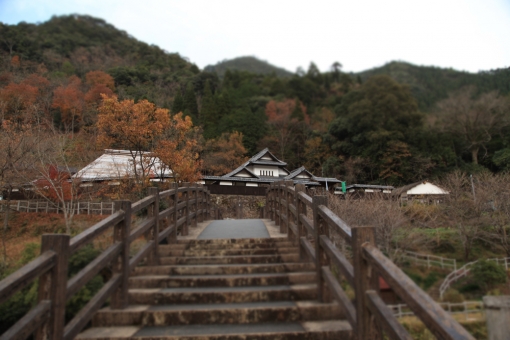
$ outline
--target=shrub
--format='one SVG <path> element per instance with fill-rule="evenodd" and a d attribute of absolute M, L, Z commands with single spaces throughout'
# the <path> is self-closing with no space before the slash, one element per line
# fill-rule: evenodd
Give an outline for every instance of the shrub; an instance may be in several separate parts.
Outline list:
<path fill-rule="evenodd" d="M 443 301 L 448 302 L 455 303 L 459 303 L 464 301 L 465 299 L 463 295 L 458 291 L 454 289 L 448 289 L 443 296 Z"/>
<path fill-rule="evenodd" d="M 500 284 L 506 283 L 507 279 L 507 274 L 504 268 L 495 262 L 482 259 L 473 264 L 470 271 L 470 275 L 473 280 L 486 292 L 491 289 Z"/>

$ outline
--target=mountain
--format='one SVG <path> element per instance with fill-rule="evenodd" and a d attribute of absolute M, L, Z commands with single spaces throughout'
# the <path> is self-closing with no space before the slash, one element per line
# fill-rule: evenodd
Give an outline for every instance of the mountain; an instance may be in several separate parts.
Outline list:
<path fill-rule="evenodd" d="M 219 62 L 215 65 L 209 65 L 204 68 L 204 71 L 211 72 L 216 72 L 220 78 L 225 74 L 226 70 L 234 70 L 250 72 L 251 73 L 269 75 L 273 73 L 280 77 L 290 77 L 294 74 L 284 69 L 274 66 L 265 61 L 263 61 L 251 56 L 245 56 Z"/>
<path fill-rule="evenodd" d="M 450 69 L 428 66 L 419 66 L 404 62 L 394 61 L 383 66 L 357 73 L 349 73 L 354 78 L 359 78 L 362 82 L 375 75 L 388 75 L 400 83 L 408 85 L 417 100 L 421 110 L 427 111 L 431 109 L 437 101 L 446 98 L 448 94 L 466 86 L 473 86 L 477 88 L 478 93 L 483 93 L 493 91 L 497 91 L 503 95 L 510 93 L 510 68 L 472 73 Z"/>

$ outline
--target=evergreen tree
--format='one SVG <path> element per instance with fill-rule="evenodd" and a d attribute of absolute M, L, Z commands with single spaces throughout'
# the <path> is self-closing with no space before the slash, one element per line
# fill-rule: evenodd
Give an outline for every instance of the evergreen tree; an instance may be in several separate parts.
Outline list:
<path fill-rule="evenodd" d="M 192 82 L 188 83 L 184 97 L 184 102 L 186 110 L 185 111 L 192 119 L 194 125 L 198 125 L 200 124 L 198 108 L 197 101 L 194 89 Z"/>
<path fill-rule="evenodd" d="M 295 118 L 299 121 L 304 121 L 305 117 L 302 106 L 299 100 L 296 97 L 295 102 L 295 107 L 292 113 L 291 114 L 291 118 Z"/>
<path fill-rule="evenodd" d="M 176 114 L 185 110 L 185 106 L 183 96 L 182 98 L 181 92 L 182 91 L 178 90 L 173 102 L 171 110 L 173 114 Z"/>
<path fill-rule="evenodd" d="M 205 139 L 209 139 L 214 138 L 218 135 L 217 132 L 217 124 L 219 119 L 217 110 L 216 101 L 211 89 L 209 80 L 207 80 L 205 84 L 201 110 L 200 114 L 201 120 L 203 127 L 203 135 Z"/>

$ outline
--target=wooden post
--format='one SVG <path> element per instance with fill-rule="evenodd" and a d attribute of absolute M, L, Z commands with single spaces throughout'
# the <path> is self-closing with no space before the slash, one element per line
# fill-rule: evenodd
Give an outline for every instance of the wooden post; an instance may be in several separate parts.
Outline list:
<path fill-rule="evenodd" d="M 300 216 L 302 214 L 306 215 L 306 211 L 307 207 L 301 200 L 299 197 L 299 193 L 305 191 L 305 184 L 297 184 L 295 187 L 295 197 L 296 211 L 297 215 L 296 218 L 296 225 L 298 233 L 297 238 L 297 243 L 299 247 L 300 260 L 303 261 L 306 259 L 306 252 L 300 243 L 301 238 L 307 235 L 305 228 L 301 221 Z"/>
<path fill-rule="evenodd" d="M 203 195 L 203 189 L 201 185 L 199 183 L 197 190 L 197 223 L 201 223 L 202 221 Z"/>
<path fill-rule="evenodd" d="M 325 283 L 322 274 L 322 267 L 327 266 L 329 262 L 326 255 L 324 251 L 320 245 L 320 236 L 325 235 L 329 237 L 329 229 L 326 223 L 319 215 L 318 209 L 320 205 L 327 206 L 327 196 L 314 196 L 312 201 L 313 205 L 313 220 L 314 228 L 315 250 L 315 254 L 316 262 L 315 260 L 317 282 L 318 296 L 318 300 L 321 302 L 327 302 L 325 287 Z"/>
<path fill-rule="evenodd" d="M 173 199 L 174 210 L 173 215 L 173 222 L 174 228 L 173 232 L 169 235 L 168 243 L 171 244 L 176 243 L 177 239 L 177 226 L 178 214 L 177 207 L 179 199 L 178 188 L 178 183 L 173 183 L 174 194 Z"/>
<path fill-rule="evenodd" d="M 124 210 L 124 219 L 114 227 L 114 242 L 118 242 L 122 243 L 122 249 L 117 260 L 113 264 L 113 273 L 120 273 L 122 277 L 120 285 L 112 294 L 110 305 L 111 309 L 125 309 L 128 305 L 128 290 L 129 268 L 129 238 L 131 223 L 131 202 L 126 200 L 122 201 L 115 201 L 115 211 Z"/>
<path fill-rule="evenodd" d="M 192 196 L 195 201 L 195 202 L 193 205 L 193 211 L 195 214 L 194 218 L 192 220 L 192 225 L 195 229 L 197 227 L 198 209 L 198 189 L 197 184 L 193 184 L 192 187 Z"/>
<path fill-rule="evenodd" d="M 355 287 L 357 322 L 357 329 L 356 331 L 358 339 L 372 339 L 376 338 L 376 332 L 375 327 L 371 321 L 370 313 L 367 307 L 365 292 L 371 289 L 379 293 L 378 280 L 378 275 L 371 267 L 364 258 L 362 245 L 366 243 L 375 245 L 375 228 L 371 227 L 359 227 L 357 228 L 352 228 L 352 244 L 353 260 Z"/>
<path fill-rule="evenodd" d="M 210 220 L 211 218 L 211 214 L 210 216 L 211 211 L 210 198 L 210 193 L 207 187 L 205 192 L 206 200 L 206 220 Z"/>
<path fill-rule="evenodd" d="M 280 182 L 275 182 L 277 183 L 274 183 L 275 188 L 274 189 L 274 216 L 275 226 L 279 226 L 280 224 L 280 217 L 279 202 L 280 204 L 279 198 L 280 198 L 279 194 L 280 188 L 279 189 Z"/>
<path fill-rule="evenodd" d="M 185 215 L 185 222 L 182 228 L 182 234 L 183 236 L 187 236 L 189 232 L 190 218 L 189 219 L 190 206 L 189 202 L 190 194 L 190 183 L 183 183 L 183 187 L 187 189 L 183 192 L 183 200 L 185 200 L 186 204 L 184 211 Z"/>
<path fill-rule="evenodd" d="M 50 317 L 48 321 L 37 330 L 35 336 L 36 340 L 51 339 L 59 340 L 63 339 L 65 320 L 66 290 L 67 284 L 68 260 L 71 254 L 69 248 L 70 236 L 63 234 L 46 234 L 42 236 L 41 250 L 41 254 L 47 251 L 54 251 L 56 254 L 56 260 L 52 269 L 47 273 L 39 278 L 38 297 L 38 301 L 47 300 L 51 301 Z"/>
<path fill-rule="evenodd" d="M 291 233 L 289 230 L 289 225 L 291 220 L 289 207 L 290 201 L 289 196 L 290 198 L 290 192 L 289 187 L 293 185 L 293 181 L 283 181 L 282 196 L 285 200 L 286 203 L 282 207 L 284 213 L 286 217 L 286 221 L 283 221 L 283 222 L 280 229 L 282 233 L 287 233 L 287 238 L 291 238 Z"/>
<path fill-rule="evenodd" d="M 151 217 L 155 218 L 154 225 L 151 229 L 152 232 L 149 235 L 152 240 L 154 240 L 154 245 L 153 249 L 148 257 L 148 265 L 159 265 L 158 235 L 159 237 L 159 189 L 156 187 L 151 187 L 147 189 L 150 196 L 155 196 L 154 203 L 150 205 L 149 209 L 149 213 Z"/>

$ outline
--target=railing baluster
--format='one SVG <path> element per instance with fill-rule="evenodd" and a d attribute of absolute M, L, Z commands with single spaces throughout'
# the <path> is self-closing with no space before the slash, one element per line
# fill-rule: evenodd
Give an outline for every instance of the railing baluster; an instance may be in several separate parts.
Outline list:
<path fill-rule="evenodd" d="M 375 245 L 375 228 L 371 227 L 359 227 L 351 229 L 352 235 L 352 242 L 353 260 L 355 287 L 354 287 L 356 299 L 357 323 L 357 328 L 356 332 L 359 339 L 376 339 L 376 335 L 375 328 L 371 321 L 371 317 L 367 305 L 365 291 L 372 290 L 379 292 L 378 281 L 378 276 L 364 258 L 362 245 L 366 243 Z"/>
<path fill-rule="evenodd" d="M 131 225 L 131 201 L 115 201 L 115 211 L 121 210 L 124 211 L 124 219 L 114 227 L 114 242 L 118 242 L 122 243 L 122 250 L 117 260 L 113 264 L 113 273 L 115 274 L 119 273 L 121 276 L 121 282 L 118 288 L 113 293 L 111 299 L 111 309 L 123 309 L 127 307 L 128 303 L 128 289 L 129 267 L 129 237 Z"/>
<path fill-rule="evenodd" d="M 326 289 L 325 282 L 322 273 L 322 267 L 328 265 L 329 261 L 325 254 L 320 244 L 320 236 L 325 235 L 329 237 L 329 233 L 327 224 L 324 221 L 319 215 L 318 209 L 321 204 L 327 206 L 327 196 L 313 196 L 313 221 L 314 227 L 315 249 L 315 261 L 317 281 L 318 296 L 318 300 L 322 302 L 327 302 Z"/>
<path fill-rule="evenodd" d="M 70 254 L 69 243 L 70 245 L 70 236 L 63 234 L 46 234 L 42 236 L 41 250 L 41 254 L 49 250 L 53 251 L 57 254 L 56 261 L 52 270 L 40 277 L 39 282 L 38 301 L 51 300 L 50 315 L 49 321 L 46 323 L 36 332 L 35 337 L 37 340 L 50 339 L 61 340 L 63 337 L 63 332 L 65 324 L 65 316 L 66 294 L 67 283 L 68 261 Z"/>
<path fill-rule="evenodd" d="M 148 194 L 154 197 L 154 202 L 148 207 L 149 217 L 154 217 L 154 223 L 153 227 L 149 229 L 149 234 L 148 232 L 149 240 L 154 240 L 154 245 L 152 250 L 149 254 L 147 261 L 148 265 L 159 265 L 158 237 L 159 233 L 159 189 L 156 187 L 149 187 L 148 190 Z"/>

